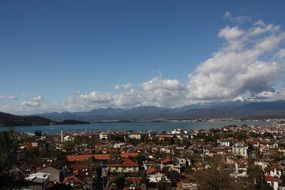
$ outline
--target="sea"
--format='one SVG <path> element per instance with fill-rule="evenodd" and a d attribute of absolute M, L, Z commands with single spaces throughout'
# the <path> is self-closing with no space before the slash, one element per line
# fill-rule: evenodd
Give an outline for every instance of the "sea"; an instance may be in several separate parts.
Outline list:
<path fill-rule="evenodd" d="M 230 121 L 207 121 L 203 122 L 189 121 L 165 122 L 158 122 L 150 123 L 152 122 L 140 123 L 96 123 L 86 124 L 64 125 L 60 125 L 38 126 L 2 127 L 1 126 L 0 131 L 10 130 L 12 129 L 18 132 L 22 133 L 33 134 L 36 130 L 40 130 L 44 134 L 50 135 L 59 133 L 61 130 L 71 132 L 106 131 L 129 131 L 150 132 L 148 131 L 160 132 L 164 131 L 168 132 L 174 129 L 184 129 L 188 130 L 195 129 L 202 129 L 219 128 L 230 125 L 234 125 L 239 126 L 243 125 L 252 126 L 263 126 L 270 125 L 270 122 L 262 120 L 238 121 L 234 121 L 228 120 Z"/>

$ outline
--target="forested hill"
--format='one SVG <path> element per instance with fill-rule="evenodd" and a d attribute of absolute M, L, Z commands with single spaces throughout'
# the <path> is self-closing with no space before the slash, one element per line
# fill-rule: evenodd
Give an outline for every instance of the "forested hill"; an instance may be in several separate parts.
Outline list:
<path fill-rule="evenodd" d="M 1 112 L 0 113 L 0 127 L 9 126 L 23 126 L 40 125 L 49 125 L 54 122 L 52 120 L 37 116 L 18 116 Z"/>

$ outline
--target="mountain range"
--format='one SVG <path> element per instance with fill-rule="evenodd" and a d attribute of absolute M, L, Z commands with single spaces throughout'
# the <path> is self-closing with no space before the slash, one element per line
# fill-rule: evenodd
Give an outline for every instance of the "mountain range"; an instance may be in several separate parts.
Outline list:
<path fill-rule="evenodd" d="M 199 104 L 181 107 L 179 108 L 169 108 L 150 106 L 144 106 L 136 107 L 128 109 L 114 108 L 105 108 L 95 109 L 90 111 L 84 112 L 61 112 L 63 113 L 54 112 L 39 114 L 35 116 L 40 116 L 48 119 L 57 121 L 68 120 L 76 120 L 92 122 L 109 121 L 139 121 L 162 120 L 182 120 L 205 119 L 256 119 L 279 118 L 285 117 L 285 101 L 281 100 L 276 101 L 268 102 L 241 102 L 237 101 L 233 102 L 215 103 L 199 105 Z"/>

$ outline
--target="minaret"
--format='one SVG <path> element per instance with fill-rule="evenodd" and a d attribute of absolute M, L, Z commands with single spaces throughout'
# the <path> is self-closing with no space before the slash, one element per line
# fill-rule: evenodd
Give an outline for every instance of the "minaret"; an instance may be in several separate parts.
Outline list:
<path fill-rule="evenodd" d="M 64 139 L 63 138 L 63 130 L 61 128 L 61 142 L 62 144 Z"/>
<path fill-rule="evenodd" d="M 107 136 L 108 140 L 109 140 L 111 136 L 110 137 L 110 132 L 109 127 L 107 131 Z"/>

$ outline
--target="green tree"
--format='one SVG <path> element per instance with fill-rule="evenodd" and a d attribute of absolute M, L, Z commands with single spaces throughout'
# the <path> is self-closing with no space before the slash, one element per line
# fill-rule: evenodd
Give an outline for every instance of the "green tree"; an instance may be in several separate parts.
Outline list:
<path fill-rule="evenodd" d="M 0 173 L 4 173 L 9 171 L 15 163 L 17 158 L 18 142 L 14 136 L 12 131 L 6 132 L 8 131 L 5 131 L 0 133 L 0 155 L 1 153 L 0 160 Z"/>
<path fill-rule="evenodd" d="M 114 181 L 119 189 L 123 189 L 125 184 L 125 179 L 123 174 L 119 174 L 118 176 Z"/>
<path fill-rule="evenodd" d="M 167 189 L 166 184 L 167 183 L 161 181 L 159 182 L 158 182 L 157 186 L 158 190 L 166 190 Z"/>
<path fill-rule="evenodd" d="M 169 173 L 169 177 L 171 181 L 171 186 L 176 187 L 176 183 L 181 177 L 179 173 L 177 171 L 171 170 Z"/>
<path fill-rule="evenodd" d="M 17 156 L 18 145 L 18 141 L 17 141 L 13 131 L 3 131 L 5 132 L 0 132 L 0 190 L 19 189 L 27 184 L 24 180 L 15 180 L 12 176 L 11 177 L 9 172 L 14 165 L 16 164 Z"/>
<path fill-rule="evenodd" d="M 227 165 L 221 157 L 213 157 L 209 162 L 209 166 L 208 168 L 201 171 L 197 172 L 197 175 L 195 176 L 197 184 L 198 184 L 198 190 L 229 190 L 231 189 L 235 186 L 233 178 L 230 175 L 233 170 L 232 166 Z"/>
<path fill-rule="evenodd" d="M 248 189 L 255 190 L 272 190 L 272 189 L 269 184 L 265 181 L 264 177 L 264 173 L 262 169 L 258 166 L 254 165 L 250 165 L 248 171 L 249 176 L 248 181 L 249 179 L 248 185 Z"/>

